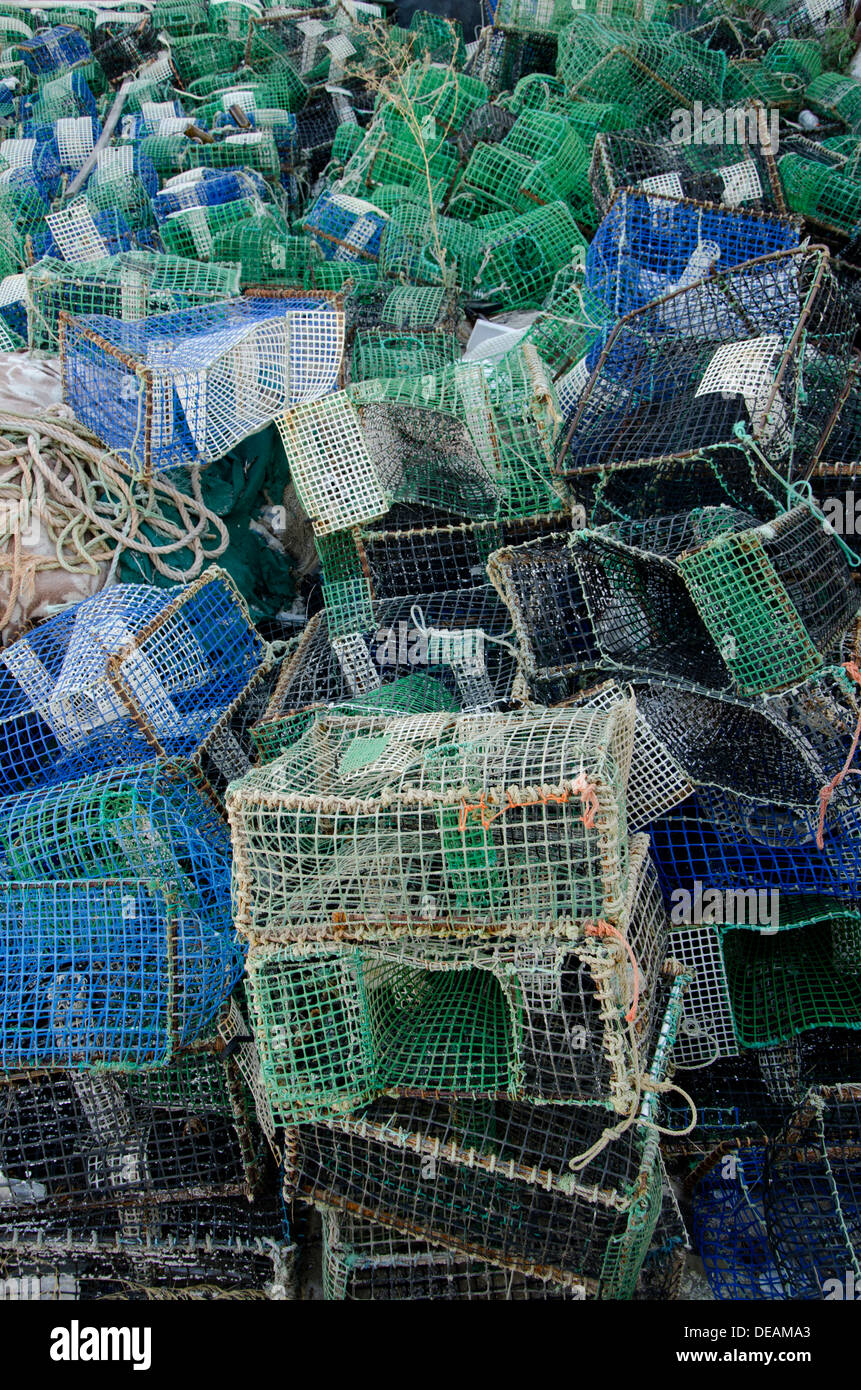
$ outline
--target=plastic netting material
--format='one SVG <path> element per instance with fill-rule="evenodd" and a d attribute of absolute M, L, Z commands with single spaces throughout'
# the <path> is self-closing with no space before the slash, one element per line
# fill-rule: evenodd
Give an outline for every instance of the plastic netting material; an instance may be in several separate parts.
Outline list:
<path fill-rule="evenodd" d="M 382 1092 L 496 1096 L 630 1108 L 639 1058 L 650 1053 L 656 1021 L 656 983 L 666 941 L 666 917 L 648 860 L 644 836 L 631 848 L 634 862 L 626 912 L 631 950 L 637 962 L 638 1004 L 632 1032 L 625 1026 L 635 982 L 629 960 L 614 941 L 599 945 L 582 930 L 564 944 L 497 943 L 493 945 L 376 944 L 372 947 L 330 947 L 324 952 L 268 947 L 252 950 L 248 962 L 250 996 L 261 1061 L 261 1077 L 277 1120 L 291 1124 L 348 1112 Z"/>
<path fill-rule="evenodd" d="M 264 659 L 263 645 L 231 580 L 221 571 L 212 568 L 191 584 L 167 591 L 140 585 L 117 585 L 57 615 L 0 652 L 2 675 L 0 718 L 4 778 L 7 791 L 45 782 L 60 782 L 98 768 L 138 762 L 159 755 L 192 756 L 246 686 Z"/>
<path fill-rule="evenodd" d="M 624 793 L 630 762 L 633 704 L 620 702 L 608 711 L 552 712 L 531 719 L 516 715 L 417 716 L 383 721 L 344 718 L 319 721 L 279 760 L 252 771 L 228 792 L 228 808 L 236 846 L 236 919 L 243 930 L 273 932 L 276 939 L 360 937 L 411 932 L 428 935 L 534 928 L 565 931 L 570 922 L 587 917 L 624 923 L 627 876 Z M 326 837 L 309 833 L 322 815 L 332 823 Z"/>
<path fill-rule="evenodd" d="M 5 986 L 0 1028 L 0 1056 L 3 1068 L 93 1065 L 96 1061 L 138 1066 L 163 1064 L 178 1047 L 195 1038 L 210 1020 L 241 973 L 241 957 L 227 934 L 176 906 L 169 882 L 151 885 L 144 880 L 89 881 L 4 883 L 3 890 L 2 958 Z"/>
<path fill-rule="evenodd" d="M 662 1198 L 662 1176 L 653 1131 L 636 1126 L 607 1146 L 577 1174 L 566 1161 L 579 1155 L 598 1138 L 600 1113 L 588 1107 L 573 1110 L 474 1100 L 453 1105 L 427 1100 L 374 1101 L 361 1115 L 298 1128 L 296 1153 L 286 1177 L 287 1190 L 336 1208 L 502 1266 L 584 1288 L 589 1296 L 630 1297 L 659 1215 Z M 661 1037 L 670 1042 L 675 1029 L 678 998 L 674 987 Z M 665 1050 L 659 1042 L 651 1069 L 656 1079 L 663 1073 Z M 515 1227 L 510 1218 L 514 1202 L 520 1215 Z"/>
<path fill-rule="evenodd" d="M 229 298 L 239 293 L 239 271 L 234 265 L 208 264 L 142 251 L 131 251 L 94 262 L 72 263 L 45 256 L 26 273 L 29 347 L 32 354 L 57 353 L 59 342 L 59 314 L 63 310 L 74 316 L 95 314 L 128 321 Z"/>
<path fill-rule="evenodd" d="M 97 316 L 61 317 L 61 360 L 65 398 L 82 421 L 138 473 L 216 459 L 295 402 L 313 400 L 335 389 L 343 345 L 343 316 L 332 299 L 312 293 L 303 298 L 256 297 L 128 322 Z"/>

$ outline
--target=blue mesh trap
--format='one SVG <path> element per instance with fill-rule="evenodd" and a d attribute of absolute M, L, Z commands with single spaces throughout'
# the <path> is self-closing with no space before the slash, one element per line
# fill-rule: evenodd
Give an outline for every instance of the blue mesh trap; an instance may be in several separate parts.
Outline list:
<path fill-rule="evenodd" d="M 335 389 L 343 345 L 343 316 L 332 296 L 311 292 L 299 299 L 288 294 L 251 297 L 130 322 L 90 314 L 77 318 L 61 315 L 61 356 L 64 398 L 79 418 L 136 473 L 148 474 L 157 470 L 219 459 L 239 442 L 294 404 L 317 399 Z"/>
<path fill-rule="evenodd" d="M 170 881 L 154 883 L 139 879 L 3 883 L 0 946 L 4 987 L 0 1004 L 0 1064 L 4 1069 L 107 1064 L 123 1066 L 160 1066 L 209 1023 L 241 974 L 243 956 L 232 936 L 178 905 Z"/>
<path fill-rule="evenodd" d="M 167 590 L 135 585 L 117 585 L 54 616 L 0 653 L 0 764 L 6 791 L 68 779 L 96 769 L 142 761 L 158 754 L 191 757 L 261 666 L 265 649 L 229 576 L 212 567 L 190 585 Z"/>
<path fill-rule="evenodd" d="M 586 260 L 586 287 L 619 317 L 703 278 L 715 268 L 723 271 L 755 258 L 799 246 L 799 228 L 787 218 L 735 208 L 706 205 L 626 188 L 617 195 L 590 244 Z"/>

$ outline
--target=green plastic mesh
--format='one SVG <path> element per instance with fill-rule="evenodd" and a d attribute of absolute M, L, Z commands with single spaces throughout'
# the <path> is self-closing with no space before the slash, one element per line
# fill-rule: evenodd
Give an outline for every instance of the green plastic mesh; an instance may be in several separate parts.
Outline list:
<path fill-rule="evenodd" d="M 276 109 L 290 113 L 300 110 L 307 100 L 308 92 L 304 83 L 288 63 L 282 63 L 263 78 L 254 73 L 238 73 L 221 84 L 214 100 L 201 108 L 203 115 L 210 116 L 236 105 L 249 114 L 253 114 L 257 108 Z"/>
<path fill-rule="evenodd" d="M 215 239 L 223 232 L 246 220 L 256 219 L 260 205 L 255 199 L 243 198 L 226 203 L 183 209 L 170 215 L 160 226 L 160 236 L 165 249 L 176 256 L 186 258 L 208 259 L 215 258 Z"/>
<path fill-rule="evenodd" d="M 460 359 L 462 347 L 455 335 L 447 332 L 396 332 L 380 329 L 364 329 L 357 332 L 354 340 L 350 366 L 351 380 L 356 381 L 379 377 L 420 376 L 434 373 Z"/>
<path fill-rule="evenodd" d="M 849 622 L 857 606 L 847 562 L 837 543 L 808 508 L 801 506 L 758 528 L 724 533 L 678 558 L 678 567 L 699 613 L 742 693 L 753 694 L 797 683 L 822 665 L 822 649 Z"/>
<path fill-rule="evenodd" d="M 481 239 L 480 230 L 456 218 L 435 214 L 432 219 L 427 201 L 418 198 L 404 201 L 394 208 L 381 240 L 379 265 L 381 272 L 389 277 L 402 278 L 414 284 L 443 284 L 443 259 L 445 274 L 457 285 L 468 288 L 477 274 L 481 259 Z"/>
<path fill-rule="evenodd" d="M 798 111 L 805 98 L 803 77 L 799 74 L 781 71 L 772 71 L 761 62 L 746 59 L 729 61 L 724 88 L 724 102 L 726 106 L 755 101 L 770 109 L 791 113 Z"/>
<path fill-rule="evenodd" d="M 586 243 L 569 209 L 561 201 L 552 203 L 513 219 L 504 227 L 489 232 L 482 237 L 482 257 L 478 272 L 472 284 L 472 295 L 481 302 L 504 305 L 508 309 L 538 307 L 549 289 L 558 270 L 571 261 L 573 251 L 580 248 L 585 257 Z"/>
<path fill-rule="evenodd" d="M 789 153 L 780 158 L 778 168 L 788 207 L 824 229 L 846 235 L 852 235 L 861 222 L 861 183 L 826 164 Z"/>
<path fill-rule="evenodd" d="M 657 1016 L 657 981 L 666 946 L 667 922 L 659 888 L 648 858 L 646 836 L 632 846 L 632 868 L 626 912 L 627 936 L 638 967 L 637 1013 L 632 1031 L 626 1019 L 633 998 L 633 973 L 626 950 L 616 939 L 600 940 L 580 927 L 563 943 L 411 943 L 315 948 L 253 947 L 248 960 L 250 998 L 261 1063 L 261 1075 L 275 1118 L 288 1125 L 348 1112 L 382 1092 L 473 1094 L 628 1109 L 634 1100 L 640 1056 L 650 1053 Z M 302 1019 L 307 1026 L 291 1034 L 290 1021 Z"/>
<path fill-rule="evenodd" d="M 232 168 L 240 165 L 255 170 L 271 181 L 278 181 L 280 174 L 280 159 L 272 132 L 268 130 L 259 130 L 244 134 L 228 136 L 225 140 L 209 143 L 190 141 L 186 167 L 202 167 L 218 169 Z"/>
<path fill-rule="evenodd" d="M 577 1160 L 596 1145 L 606 1127 L 600 1110 L 588 1107 L 527 1106 L 509 1102 L 389 1100 L 373 1102 L 362 1114 L 299 1127 L 285 1180 L 285 1191 L 481 1259 L 580 1288 L 580 1297 L 631 1298 L 661 1210 L 663 1178 L 656 1135 L 648 1123 L 636 1123 L 576 1168 Z M 662 1081 L 678 1021 L 680 994 L 675 985 L 649 1072 L 655 1083 Z M 651 1120 L 656 1107 L 648 1097 L 639 1111 L 641 1120 Z"/>
<path fill-rule="evenodd" d="M 306 240 L 285 236 L 282 221 L 269 213 L 240 221 L 219 231 L 213 228 L 211 254 L 214 259 L 225 262 L 234 262 L 240 264 L 242 286 L 273 284 L 294 285 L 303 283 L 312 255 L 312 249 Z"/>
<path fill-rule="evenodd" d="M 711 50 L 662 23 L 640 26 L 632 21 L 618 20 L 612 25 L 590 15 L 578 15 L 560 38 L 557 71 L 570 98 L 621 104 L 635 115 L 638 124 L 647 124 L 669 117 L 680 108 L 690 108 L 696 100 L 707 106 L 721 106 L 727 63 L 726 55 L 718 50 Z"/>
<path fill-rule="evenodd" d="M 353 383 L 348 394 L 357 407 L 361 439 L 356 441 L 367 456 L 363 471 L 390 500 L 435 508 L 474 518 L 529 516 L 563 509 L 564 503 L 553 474 L 554 447 L 560 421 L 551 384 L 534 348 L 518 346 L 490 368 L 480 363 L 459 363 L 431 378 L 399 378 Z M 302 486 L 313 482 L 311 459 L 295 459 Z M 324 516 L 330 505 L 318 485 L 317 511 Z M 352 513 L 346 525 L 376 519 Z"/>
<path fill-rule="evenodd" d="M 342 702 L 338 707 L 341 713 L 383 717 L 457 710 L 457 702 L 440 681 L 420 670 L 414 670 L 407 675 L 387 683 L 359 698 Z M 259 724 L 252 731 L 252 738 L 262 763 L 269 762 L 280 756 L 308 729 L 316 716 L 316 709 L 310 709 L 291 714 L 274 716 Z"/>
<path fill-rule="evenodd" d="M 764 67 L 774 72 L 792 73 L 801 77 L 805 86 L 809 86 L 822 72 L 823 54 L 819 44 L 812 40 L 783 39 L 772 45 L 765 54 L 762 61 Z"/>
<path fill-rule="evenodd" d="M 499 206 L 519 212 L 529 212 L 536 204 L 568 199 L 576 204 L 592 201 L 588 181 L 589 157 L 582 142 L 562 118 L 542 113 L 524 113 L 499 145 L 480 144 L 475 148 L 463 173 L 463 184 L 490 198 Z"/>
<path fill-rule="evenodd" d="M 98 314 L 130 320 L 230 298 L 239 292 L 239 267 L 228 264 L 206 264 L 169 255 L 137 251 L 122 253 L 98 262 L 66 262 L 47 256 L 26 271 L 29 350 L 36 355 L 53 354 L 58 350 L 59 314 L 62 309 L 74 314 Z"/>
<path fill-rule="evenodd" d="M 820 1027 L 861 1028 L 861 916 L 848 910 L 832 920 L 774 936 L 746 931 L 729 931 L 723 934 L 722 947 L 734 1023 L 740 1045 L 747 1047 L 763 1047 L 789 1042 L 797 1033 Z"/>
<path fill-rule="evenodd" d="M 805 104 L 812 110 L 821 115 L 837 118 L 852 131 L 861 130 L 861 83 L 854 77 L 833 72 L 824 72 L 811 83 L 804 94 Z"/>

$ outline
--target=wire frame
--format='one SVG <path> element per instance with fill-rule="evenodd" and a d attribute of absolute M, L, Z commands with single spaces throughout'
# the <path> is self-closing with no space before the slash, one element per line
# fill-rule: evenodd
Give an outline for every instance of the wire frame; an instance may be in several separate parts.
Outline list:
<path fill-rule="evenodd" d="M 365 441 L 358 412 L 346 392 L 337 392 L 317 401 L 295 407 L 277 421 L 297 494 L 319 537 L 384 516 L 389 504 Z"/>
<path fill-rule="evenodd" d="M 557 43 L 555 35 L 532 28 L 523 31 L 515 27 L 504 27 L 500 24 L 484 30 L 478 42 L 478 47 L 468 61 L 467 70 L 485 83 L 490 96 L 494 98 L 504 92 L 512 91 L 522 77 L 532 72 L 551 73 L 556 71 Z"/>
<path fill-rule="evenodd" d="M 343 348 L 344 321 L 336 299 L 319 292 L 279 295 L 275 292 L 128 322 L 97 316 L 61 316 L 61 362 L 65 399 L 77 416 L 136 472 L 146 476 L 161 469 L 218 459 L 249 434 L 263 427 L 295 402 L 318 399 L 336 386 Z"/>
<path fill-rule="evenodd" d="M 213 925 L 204 915 L 182 909 L 179 884 L 138 879 L 92 880 L 6 882 L 3 886 L 0 950 L 6 984 L 0 1014 L 0 1065 L 3 1069 L 90 1066 L 98 1062 L 134 1066 L 162 1066 L 180 1047 L 196 1038 L 212 1019 L 241 974 L 242 955 L 230 933 Z"/>
<path fill-rule="evenodd" d="M 494 1266 L 464 1254 L 456 1254 L 410 1236 L 336 1210 L 323 1209 L 323 1295 L 327 1301 L 563 1301 L 577 1298 L 577 1292 L 551 1281 Z"/>
<path fill-rule="evenodd" d="M 784 484 L 809 473 L 832 418 L 848 372 L 848 306 L 821 250 L 805 248 L 774 254 L 696 282 L 627 316 L 577 364 L 578 380 L 566 382 L 568 433 L 561 453 L 568 480 L 589 509 L 597 500 L 617 515 L 648 516 L 720 500 L 766 516 L 785 503 Z M 821 369 L 811 376 L 798 343 L 805 324 L 818 343 Z"/>
<path fill-rule="evenodd" d="M 585 256 L 586 244 L 567 205 L 558 201 L 553 201 L 512 219 L 500 228 L 488 230 L 482 237 L 481 265 L 470 289 L 470 299 L 486 306 L 504 305 L 507 310 L 537 308 L 549 290 L 557 271 L 571 260 L 573 250 L 581 249 Z"/>
<path fill-rule="evenodd" d="M 458 514 L 470 520 L 528 516 L 563 510 L 566 504 L 553 472 L 554 449 L 560 421 L 553 388 L 534 346 L 518 347 L 489 369 L 479 362 L 463 362 L 430 378 L 354 383 L 349 392 L 358 412 L 366 444 L 381 484 L 392 501 Z"/>
<path fill-rule="evenodd" d="M 635 117 L 639 127 L 671 117 L 679 109 L 692 109 L 695 100 L 712 107 L 721 105 L 727 64 L 726 55 L 694 41 L 663 22 L 643 26 L 621 19 L 614 24 L 591 15 L 578 13 L 560 37 L 556 70 L 570 98 L 622 103 Z"/>
<path fill-rule="evenodd" d="M 603 663 L 751 696 L 796 684 L 823 666 L 823 652 L 853 616 L 856 603 L 849 565 L 839 543 L 811 508 L 802 504 L 761 526 L 750 525 L 754 518 L 726 507 L 700 509 L 672 517 L 620 524 L 579 533 L 571 543 L 572 557 Z"/>
<path fill-rule="evenodd" d="M 697 144 L 693 127 L 691 142 L 674 141 L 672 123 L 656 124 L 647 131 L 603 130 L 596 135 L 589 178 L 597 208 L 605 215 L 618 192 L 626 188 L 637 189 L 646 194 L 682 197 L 732 207 L 784 212 L 785 206 L 775 156 L 770 144 L 759 139 L 760 119 L 754 108 L 734 112 L 729 130 L 723 120 L 723 138 L 718 145 L 703 139 Z M 753 141 L 747 138 L 751 132 L 757 136 Z"/>
<path fill-rule="evenodd" d="M 292 1299 L 298 1297 L 297 1248 L 290 1240 L 281 1203 L 272 1196 L 251 1206 L 244 1197 L 215 1196 L 191 1201 L 174 1201 L 167 1192 L 163 1202 L 150 1193 L 127 1205 L 103 1206 L 76 1214 L 62 1209 L 52 1220 L 47 1212 L 0 1237 L 0 1298 L 16 1300 L 122 1299 L 126 1301 L 241 1299 Z"/>
<path fill-rule="evenodd" d="M 783 693 L 752 700 L 742 700 L 662 682 L 636 684 L 638 708 L 658 740 L 668 747 L 693 784 L 715 786 L 781 806 L 816 807 L 821 789 L 838 772 L 849 754 L 857 716 L 855 686 L 842 668 L 824 667 L 817 675 Z M 837 797 L 851 796 L 851 783 Z"/>
<path fill-rule="evenodd" d="M 295 1155 L 285 1175 L 285 1191 L 481 1260 L 583 1289 L 587 1297 L 630 1298 L 659 1215 L 662 1199 L 662 1178 L 657 1143 L 648 1123 L 635 1123 L 575 1171 L 569 1165 L 601 1137 L 600 1111 L 590 1108 L 529 1107 L 505 1102 L 471 1101 L 453 1105 L 425 1100 L 374 1101 L 361 1115 L 295 1130 Z M 675 983 L 650 1071 L 655 1079 L 662 1077 L 674 1031 L 681 983 Z M 639 1119 L 650 1121 L 651 1103 Z"/>
<path fill-rule="evenodd" d="M 198 914 L 214 930 L 230 935 L 230 838 L 208 797 L 176 765 L 158 761 L 90 775 L 58 786 L 0 798 L 0 843 L 4 876 L 22 885 L 52 879 L 58 884 L 90 878 L 106 883 L 127 877 L 132 869 L 144 883 L 171 884 L 178 914 Z"/>
<path fill-rule="evenodd" d="M 408 508 L 395 508 L 378 527 L 363 527 L 356 546 L 361 572 L 368 575 L 374 595 L 381 599 L 404 594 L 440 592 L 453 584 L 465 589 L 486 585 L 491 558 L 501 544 L 523 545 L 536 536 L 545 542 L 570 526 L 570 519 L 565 513 L 555 512 L 524 518 L 501 518 L 497 521 L 442 521 L 434 511 Z"/>
<path fill-rule="evenodd" d="M 175 312 L 182 307 L 200 305 L 233 297 L 239 293 L 239 267 L 228 264 L 207 264 L 168 255 L 133 250 L 94 262 L 70 263 L 46 256 L 26 271 L 28 344 L 32 356 L 56 355 L 59 345 L 59 316 L 62 309 L 74 316 L 93 314 L 130 321 L 145 318 L 154 313 Z"/>
<path fill-rule="evenodd" d="M 736 1034 L 743 1046 L 762 1047 L 787 1042 L 799 1032 L 826 1027 L 861 1029 L 861 916 L 848 905 L 824 903 L 819 921 L 774 937 L 743 930 L 726 930 L 722 935 L 722 946 Z"/>
<path fill-rule="evenodd" d="M 149 1195 L 160 1201 L 251 1196 L 253 1176 L 246 1165 L 254 1147 L 247 1115 L 234 1111 L 226 1079 L 226 1067 L 202 1038 L 200 1050 L 182 1052 L 171 1066 L 125 1075 L 116 1071 L 45 1071 L 7 1075 L 2 1079 L 3 1115 L 0 1139 L 7 1199 L 0 1225 L 0 1249 L 13 1233 L 48 1213 L 55 1216 L 134 1202 Z"/>
<path fill-rule="evenodd" d="M 784 808 L 719 790 L 704 789 L 650 826 L 655 860 L 666 892 L 700 883 L 705 888 L 775 890 L 785 894 L 851 899 L 858 894 L 859 872 L 857 844 L 859 817 L 855 800 L 828 809 L 821 851 L 816 844 L 819 827 L 819 807 L 806 809 Z"/>
<path fill-rule="evenodd" d="M 693 789 L 687 773 L 676 757 L 673 749 L 658 737 L 641 710 L 639 695 L 637 691 L 633 752 L 626 799 L 626 810 L 629 829 L 640 830 L 669 809 L 685 801 Z M 576 703 L 593 708 L 606 708 L 626 694 L 615 681 L 606 681 L 575 696 Z"/>
<path fill-rule="evenodd" d="M 143 585 L 116 585 L 52 617 L 1 652 L 0 734 L 6 791 L 64 780 L 101 768 L 139 762 L 158 755 L 193 756 L 263 663 L 264 647 L 229 576 L 212 566 L 192 584 L 165 590 Z"/>
<path fill-rule="evenodd" d="M 635 1101 L 641 1057 L 649 1056 L 658 1018 L 657 987 L 666 941 L 666 916 L 642 836 L 632 846 L 632 870 L 626 913 L 631 951 L 637 962 L 636 1017 L 627 1025 L 635 979 L 627 955 L 617 942 L 600 943 L 586 930 L 575 930 L 565 945 L 498 942 L 492 944 L 414 943 L 316 949 L 253 947 L 248 958 L 249 997 L 260 1056 L 261 1076 L 276 1123 L 290 1125 L 347 1113 L 380 1095 L 471 1096 L 602 1106 L 626 1113 Z"/>

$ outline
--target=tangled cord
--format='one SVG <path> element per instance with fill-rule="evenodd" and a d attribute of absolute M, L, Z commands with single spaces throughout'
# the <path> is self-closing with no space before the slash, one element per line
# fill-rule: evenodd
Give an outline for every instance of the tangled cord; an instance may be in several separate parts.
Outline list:
<path fill-rule="evenodd" d="M 47 569 L 96 575 L 101 565 L 110 561 L 114 569 L 123 549 L 147 556 L 157 572 L 171 581 L 190 582 L 201 572 L 205 562 L 220 556 L 229 544 L 227 528 L 203 502 L 198 467 L 191 470 L 191 496 L 161 477 L 134 482 L 126 475 L 118 458 L 105 450 L 75 422 L 48 414 L 32 417 L 0 411 L 0 506 L 17 506 L 18 524 L 12 527 L 12 549 L 0 555 L 0 574 L 10 573 L 10 592 L 0 619 L 0 630 L 11 620 L 26 577 Z M 37 520 L 55 553 L 25 554 L 22 547 L 22 531 Z M 165 558 L 191 550 L 191 564 L 185 568 L 174 567 Z M 179 525 L 168 517 L 165 506 L 173 507 L 179 515 Z M 154 542 L 142 533 L 146 525 L 160 538 Z"/>

